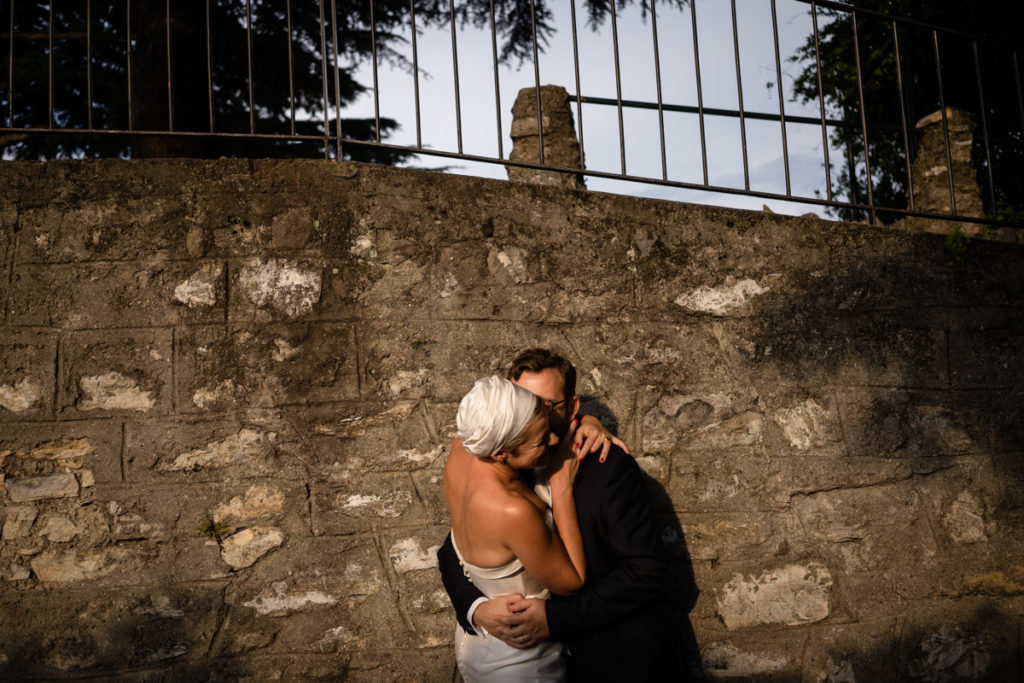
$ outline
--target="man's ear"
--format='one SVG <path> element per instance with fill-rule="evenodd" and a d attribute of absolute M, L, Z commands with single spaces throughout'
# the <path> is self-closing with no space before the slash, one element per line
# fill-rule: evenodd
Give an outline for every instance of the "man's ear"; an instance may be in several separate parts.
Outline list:
<path fill-rule="evenodd" d="M 573 396 L 570 400 L 569 404 L 569 408 L 568 419 L 570 422 L 576 417 L 579 410 L 580 405 L 579 396 Z"/>

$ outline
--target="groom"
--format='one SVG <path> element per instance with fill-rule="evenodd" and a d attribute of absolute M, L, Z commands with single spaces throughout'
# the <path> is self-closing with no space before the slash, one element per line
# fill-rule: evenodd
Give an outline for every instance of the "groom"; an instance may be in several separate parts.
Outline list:
<path fill-rule="evenodd" d="M 663 590 L 666 565 L 642 474 L 634 459 L 620 448 L 612 447 L 606 458 L 587 457 L 581 464 L 574 485 L 576 510 L 587 559 L 587 583 L 576 596 L 552 596 L 547 600 L 507 596 L 489 601 L 463 574 L 449 536 L 437 553 L 442 580 L 455 608 L 458 621 L 469 634 L 477 634 L 474 624 L 516 648 L 527 648 L 548 637 L 561 642 L 567 647 L 569 681 L 593 683 L 600 681 L 661 681 L 681 674 L 675 659 L 678 649 Z M 552 429 L 563 438 L 580 405 L 575 392 L 576 370 L 567 360 L 545 349 L 528 349 L 513 362 L 507 377 L 540 397 L 548 408 Z"/>

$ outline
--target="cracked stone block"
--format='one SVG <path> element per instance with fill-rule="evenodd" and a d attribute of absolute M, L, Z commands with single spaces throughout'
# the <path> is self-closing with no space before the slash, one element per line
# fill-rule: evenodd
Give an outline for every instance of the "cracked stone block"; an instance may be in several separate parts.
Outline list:
<path fill-rule="evenodd" d="M 174 288 L 173 296 L 176 301 L 190 308 L 207 308 L 215 306 L 218 302 L 218 294 L 223 292 L 222 277 L 225 267 L 220 263 L 207 263 L 202 266 Z"/>
<path fill-rule="evenodd" d="M 6 449 L 9 453 L 2 467 L 10 477 L 43 475 L 70 470 L 78 474 L 83 488 L 88 486 L 89 476 L 94 482 L 107 483 L 121 480 L 121 428 L 119 424 L 102 421 L 83 420 L 71 422 L 8 424 L 0 435 L 0 452 Z"/>
<path fill-rule="evenodd" d="M 772 509 L 775 505 L 771 498 L 771 489 L 776 465 L 762 458 L 747 454 L 742 455 L 685 453 L 674 456 L 672 467 L 673 474 L 666 490 L 678 511 L 743 511 Z"/>
<path fill-rule="evenodd" d="M 142 263 L 101 263 L 62 265 L 27 265 L 16 269 L 11 288 L 10 320 L 13 324 L 50 326 L 72 329 L 98 329 L 115 325 L 119 327 L 145 327 L 163 325 L 211 323 L 224 320 L 225 291 L 222 281 L 211 280 L 215 305 L 189 307 L 176 298 L 176 289 L 196 273 L 193 263 L 154 260 Z"/>
<path fill-rule="evenodd" d="M 314 534 L 345 534 L 373 528 L 405 527 L 422 523 L 428 519 L 427 512 L 423 508 L 409 475 L 402 473 L 362 473 L 350 477 L 335 484 L 319 484 L 313 490 Z"/>
<path fill-rule="evenodd" d="M 245 651 L 261 639 L 261 634 L 273 633 L 273 643 L 267 642 L 260 649 L 273 652 L 340 652 L 393 647 L 405 638 L 386 573 L 372 540 L 358 537 L 316 539 L 306 538 L 293 539 L 245 572 L 230 599 L 236 610 L 226 629 L 224 644 L 229 651 Z"/>
<path fill-rule="evenodd" d="M 273 616 L 277 617 L 299 612 L 317 611 L 337 604 L 338 599 L 320 590 L 310 590 L 287 592 L 287 582 L 279 581 L 272 584 L 269 591 L 264 591 L 252 600 L 242 603 L 243 607 L 254 608 L 258 616 Z"/>
<path fill-rule="evenodd" d="M 35 576 L 44 583 L 70 583 L 100 578 L 115 571 L 127 555 L 123 550 L 115 549 L 98 549 L 81 551 L 75 550 L 49 550 L 33 558 L 30 563 Z"/>
<path fill-rule="evenodd" d="M 832 312 L 802 318 L 799 327 L 767 321 L 758 321 L 741 326 L 732 321 L 720 324 L 722 344 L 735 350 L 733 371 L 749 381 L 761 384 L 780 382 L 802 386 L 910 386 L 924 388 L 944 389 L 948 386 L 947 371 L 945 319 L 926 310 L 918 312 L 873 312 L 849 316 L 837 316 Z"/>
<path fill-rule="evenodd" d="M 863 621 L 851 624 L 831 624 L 824 628 L 814 630 L 809 636 L 803 664 L 804 677 L 809 680 L 828 681 L 855 681 L 866 680 L 893 683 L 903 680 L 893 663 L 899 661 L 899 623 L 895 617 L 883 618 L 868 616 Z"/>
<path fill-rule="evenodd" d="M 221 558 L 234 569 L 243 569 L 251 566 L 264 556 L 280 547 L 285 542 L 284 534 L 277 528 L 256 526 L 241 530 L 225 539 L 221 545 Z"/>
<path fill-rule="evenodd" d="M 801 524 L 816 546 L 823 547 L 822 543 L 831 544 L 847 571 L 884 571 L 894 576 L 912 576 L 919 565 L 938 552 L 938 545 L 924 504 L 925 496 L 919 491 L 910 477 L 904 480 L 884 481 L 846 488 L 829 489 L 793 497 L 793 508 Z"/>
<path fill-rule="evenodd" d="M 293 436 L 288 433 L 289 427 L 276 416 L 255 414 L 246 422 L 199 420 L 160 420 L 127 424 L 125 441 L 125 466 L 128 480 L 146 482 L 187 480 L 192 482 L 220 480 L 226 476 L 268 476 L 293 478 L 302 476 L 304 471 L 296 449 Z"/>
<path fill-rule="evenodd" d="M 312 261 L 271 258 L 255 258 L 231 266 L 230 300 L 231 304 L 229 315 L 231 319 L 247 320 L 256 319 L 262 321 L 303 318 L 310 316 L 320 301 L 322 291 L 323 265 Z"/>
<path fill-rule="evenodd" d="M 784 541 L 786 529 L 773 517 L 743 513 L 720 513 L 712 515 L 692 514 L 680 515 L 682 528 L 685 536 L 685 554 L 695 560 L 709 561 L 755 559 L 773 554 Z"/>
<path fill-rule="evenodd" d="M 204 654 L 216 630 L 223 603 L 221 585 L 166 585 L 159 588 L 126 585 L 115 590 L 97 589 L 70 591 L 36 591 L 22 594 L 19 601 L 26 615 L 12 631 L 4 634 L 5 652 L 13 654 L 21 677 L 34 679 L 52 677 L 55 671 L 65 676 L 97 676 L 103 678 L 123 678 L 126 668 L 150 668 L 172 663 L 180 666 L 189 659 Z"/>
<path fill-rule="evenodd" d="M 651 394 L 643 408 L 642 426 L 644 439 L 641 445 L 645 451 L 669 452 L 678 448 L 690 450 L 724 449 L 755 446 L 760 442 L 763 422 L 756 396 L 743 393 L 667 394 Z"/>
<path fill-rule="evenodd" d="M 183 332 L 178 339 L 178 402 L 185 412 L 204 412 L 241 407 L 264 407 L 316 404 L 358 398 L 359 390 L 353 329 L 350 325 L 310 323 L 237 328 L 191 328 Z"/>
<path fill-rule="evenodd" d="M 56 334 L 26 331 L 16 329 L 0 328 L 0 400 L 0 421 L 48 419 L 54 406 L 54 383 L 57 341 Z"/>
<path fill-rule="evenodd" d="M 214 509 L 212 518 L 215 523 L 223 523 L 242 524 L 256 520 L 277 519 L 284 513 L 285 495 L 281 489 L 275 486 L 267 484 L 256 484 L 249 487 L 242 496 L 235 496 L 228 501 L 219 505 Z"/>
<path fill-rule="evenodd" d="M 39 520 L 38 531 L 39 535 L 46 538 L 52 543 L 66 543 L 72 540 L 79 534 L 80 530 L 68 516 L 57 514 L 46 514 Z"/>
<path fill-rule="evenodd" d="M 949 345 L 950 369 L 950 380 L 953 387 L 966 389 L 989 388 L 1018 389 L 1024 382 L 1024 365 L 1021 361 L 1020 342 L 1024 329 L 1019 315 L 1008 314 L 1006 308 L 975 308 L 971 313 L 953 322 L 951 326 Z"/>
<path fill-rule="evenodd" d="M 59 498 L 74 498 L 79 496 L 79 482 L 73 474 L 65 472 L 49 475 L 11 479 L 5 481 L 7 493 L 11 501 L 17 503 Z"/>
<path fill-rule="evenodd" d="M 933 457 L 987 452 L 992 435 L 991 411 L 986 399 L 971 393 L 957 392 L 953 393 L 873 390 L 869 391 L 843 392 L 839 396 L 840 412 L 847 436 L 851 455 L 883 457 Z"/>
<path fill-rule="evenodd" d="M 713 642 L 706 645 L 702 653 L 703 664 L 709 675 L 714 678 L 737 679 L 763 679 L 774 674 L 785 672 L 790 664 L 789 658 L 780 653 L 746 650 L 727 642 Z"/>
<path fill-rule="evenodd" d="M 694 289 L 683 292 L 672 302 L 690 314 L 720 317 L 740 317 L 752 315 L 758 306 L 758 299 L 775 288 L 782 276 L 776 272 L 763 278 L 759 281 L 749 278 L 738 279 L 730 275 L 721 283 L 714 286 L 702 285 Z"/>
<path fill-rule="evenodd" d="M 71 334 L 63 348 L 62 374 L 60 384 L 59 405 L 63 415 L 84 418 L 112 415 L 137 416 L 166 413 L 170 410 L 172 383 L 171 357 L 172 351 L 171 330 L 102 331 Z"/>
<path fill-rule="evenodd" d="M 454 614 L 449 597 L 433 576 L 426 572 L 402 576 L 399 592 L 399 607 L 412 624 L 415 636 L 413 641 L 419 648 L 434 647 L 451 647 L 454 641 L 454 630 L 452 626 Z"/>
<path fill-rule="evenodd" d="M 905 677 L 922 680 L 1013 680 L 1020 673 L 1020 665 L 1014 653 L 1016 646 L 1016 619 L 992 609 L 993 603 L 984 597 L 964 602 L 950 599 L 921 602 L 910 606 L 906 623 L 913 626 L 903 628 L 901 672 Z"/>
<path fill-rule="evenodd" d="M 843 439 L 838 418 L 838 414 L 832 401 L 815 397 L 811 397 L 792 405 L 775 409 L 771 416 L 772 422 L 780 429 L 788 447 L 798 452 L 816 450 L 833 447 Z"/>
<path fill-rule="evenodd" d="M 19 245 L 19 262 L 33 264 L 131 260 L 141 258 L 165 258 L 173 255 L 174 245 L 185 237 L 180 218 L 183 204 L 176 195 L 181 189 L 180 183 L 176 188 L 166 178 L 153 184 L 153 176 L 146 180 L 139 178 L 111 178 L 109 187 L 121 190 L 115 201 L 110 195 L 79 196 L 65 203 L 49 202 L 24 207 L 18 219 L 24 236 Z M 95 186 L 86 181 L 75 183 L 78 190 L 88 195 Z M 158 185 L 169 191 L 167 195 L 159 195 Z M 136 184 L 148 182 L 148 192 Z"/>
<path fill-rule="evenodd" d="M 400 536 L 389 535 L 387 554 L 394 570 L 400 575 L 423 570 L 435 569 L 437 565 L 436 553 L 440 546 L 443 533 L 436 531 L 426 539 L 419 534 L 408 536 L 404 535 Z"/>
<path fill-rule="evenodd" d="M 38 511 L 34 506 L 22 505 L 9 505 L 4 508 L 4 522 L 0 540 L 7 541 L 27 537 L 32 526 L 36 519 Z"/>
<path fill-rule="evenodd" d="M 828 567 L 816 562 L 803 565 L 794 564 L 763 571 L 757 576 L 736 574 L 729 582 L 715 591 L 719 614 L 728 630 L 772 624 L 798 625 L 812 623 L 826 619 L 830 612 L 830 590 L 834 582 Z"/>
<path fill-rule="evenodd" d="M 317 479 L 328 481 L 339 480 L 354 471 L 411 471 L 442 467 L 447 447 L 455 437 L 448 425 L 454 421 L 455 406 L 450 404 L 415 403 L 402 401 L 383 409 L 373 405 L 326 407 L 295 412 L 293 421 L 312 445 L 308 459 L 311 471 Z"/>

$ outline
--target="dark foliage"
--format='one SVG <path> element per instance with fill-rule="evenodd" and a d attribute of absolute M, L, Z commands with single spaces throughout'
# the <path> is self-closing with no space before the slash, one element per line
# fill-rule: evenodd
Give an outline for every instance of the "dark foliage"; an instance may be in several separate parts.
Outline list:
<path fill-rule="evenodd" d="M 54 127 L 61 132 L 47 135 L 0 132 L 0 150 L 19 158 L 182 156 L 310 157 L 324 154 L 325 136 L 338 134 L 337 110 L 369 91 L 352 76 L 356 68 L 371 59 L 375 46 L 378 60 L 411 70 L 407 37 L 414 18 L 417 29 L 455 24 L 490 25 L 492 0 L 463 0 L 454 6 L 440 0 L 381 0 L 367 1 L 205 0 L 172 0 L 168 16 L 166 3 L 135 0 L 67 0 L 51 4 L 43 2 L 8 0 L 0 4 L 0 127 L 11 129 Z M 535 6 L 538 49 L 555 33 L 547 0 L 494 0 L 493 9 L 503 60 L 532 60 L 534 27 L 530 6 Z M 370 119 L 341 118 L 342 138 L 385 141 L 398 125 L 392 118 Z M 346 145 L 344 158 L 387 163 L 398 163 L 409 154 L 377 147 Z M 592 25 L 600 23 L 610 10 L 607 0 L 588 0 L 587 5 Z M 251 134 L 314 136 L 312 140 L 253 139 Z M 73 132 L 84 128 L 126 132 L 121 135 L 87 135 Z M 174 135 L 169 133 L 216 133 L 246 136 Z M 137 131 L 163 131 L 160 135 L 141 135 Z M 331 6 L 338 10 L 332 23 Z"/>
<path fill-rule="evenodd" d="M 1022 44 L 1016 21 L 1018 0 L 992 0 L 981 6 L 944 0 L 854 0 L 853 6 L 955 30 L 938 32 L 939 63 L 937 67 L 934 34 L 929 28 L 901 23 L 895 35 L 890 20 L 860 13 L 856 25 L 863 92 L 863 110 L 867 123 L 872 196 L 876 206 L 906 208 L 907 159 L 913 160 L 916 146 L 915 122 L 940 108 L 940 77 L 944 104 L 966 110 L 976 126 L 973 154 L 987 214 L 1006 220 L 1024 216 L 1024 201 L 1015 189 L 1024 181 L 1024 127 L 1013 61 L 1013 49 Z M 819 13 L 822 92 L 828 115 L 854 124 L 854 128 L 831 128 L 832 143 L 843 151 L 843 158 L 832 161 L 841 170 L 833 179 L 833 192 L 866 204 L 868 183 L 860 122 L 862 108 L 858 78 L 852 13 L 822 8 Z M 816 103 L 819 95 L 814 40 L 811 36 L 791 59 L 804 67 L 795 81 L 796 99 Z M 854 209 L 835 209 L 841 218 L 861 218 Z M 902 111 L 897 72 L 902 74 Z M 974 40 L 964 34 L 978 36 L 976 65 Z M 906 146 L 901 119 L 908 130 Z M 987 131 L 988 145 L 986 149 L 982 128 Z M 853 170 L 846 159 L 854 157 Z M 882 213 L 883 220 L 896 215 Z"/>

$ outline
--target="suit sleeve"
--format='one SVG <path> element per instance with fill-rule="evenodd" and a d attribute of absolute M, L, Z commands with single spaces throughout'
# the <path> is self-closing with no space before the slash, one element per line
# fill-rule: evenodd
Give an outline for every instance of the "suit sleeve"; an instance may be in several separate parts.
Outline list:
<path fill-rule="evenodd" d="M 486 597 L 465 575 L 457 556 L 449 533 L 437 553 L 438 564 L 443 584 L 455 609 L 458 622 L 467 633 L 476 635 L 474 628 L 468 621 L 467 616 L 470 608 L 477 599 Z"/>
<path fill-rule="evenodd" d="M 613 568 L 587 585 L 575 596 L 552 596 L 546 607 L 549 630 L 555 640 L 570 640 L 586 632 L 603 628 L 622 620 L 661 597 L 667 565 L 664 561 L 659 529 L 655 523 L 641 469 L 630 455 L 622 454 L 616 460 L 612 469 L 599 474 L 607 478 L 602 488 L 599 511 Z"/>

